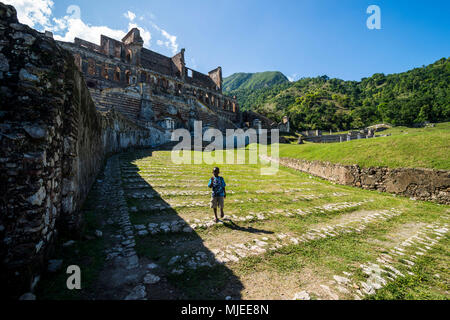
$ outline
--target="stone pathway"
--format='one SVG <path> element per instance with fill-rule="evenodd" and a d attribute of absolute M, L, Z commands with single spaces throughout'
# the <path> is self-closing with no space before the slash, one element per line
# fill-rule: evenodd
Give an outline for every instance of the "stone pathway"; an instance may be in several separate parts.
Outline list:
<path fill-rule="evenodd" d="M 190 220 L 176 219 L 160 223 L 150 223 L 147 225 L 134 225 L 135 230 L 139 236 L 147 236 L 149 233 L 153 235 L 160 233 L 174 233 L 183 232 L 190 233 L 198 229 L 206 229 L 215 226 L 223 226 L 224 222 L 232 220 L 238 222 L 249 222 L 262 221 L 274 218 L 278 216 L 290 217 L 303 216 L 316 213 L 335 212 L 344 209 L 356 208 L 365 203 L 372 202 L 371 200 L 354 203 L 336 203 L 324 205 L 307 209 L 299 209 L 293 212 L 281 209 L 258 213 L 249 212 L 247 216 L 226 215 L 216 224 L 212 218 L 202 220 L 196 219 Z M 205 202 L 203 205 L 208 206 Z M 237 201 L 242 203 L 245 201 Z"/>
<path fill-rule="evenodd" d="M 200 266 L 212 266 L 217 263 L 223 264 L 239 262 L 241 258 L 263 254 L 269 250 L 274 251 L 290 245 L 301 245 L 308 242 L 328 238 L 336 237 L 343 234 L 356 232 L 361 234 L 367 227 L 371 223 L 392 218 L 401 214 L 401 211 L 394 209 L 371 213 L 362 217 L 351 220 L 345 223 L 335 224 L 331 224 L 326 227 L 322 227 L 319 229 L 312 228 L 303 234 L 299 235 L 281 233 L 276 235 L 272 235 L 254 239 L 250 242 L 246 243 L 228 244 L 223 248 L 211 249 L 212 255 L 205 252 L 199 252 L 193 257 L 186 255 L 182 256 L 174 256 L 169 262 L 168 267 L 177 264 L 171 273 L 181 274 L 186 268 L 195 269 Z"/>
<path fill-rule="evenodd" d="M 361 264 L 359 269 L 365 275 L 366 279 L 362 281 L 354 278 L 356 272 L 345 272 L 341 275 L 334 275 L 330 286 L 323 284 L 320 286 L 325 289 L 327 295 L 321 298 L 335 300 L 339 299 L 339 294 L 350 295 L 358 301 L 366 296 L 374 295 L 377 291 L 396 279 L 408 275 L 414 276 L 415 274 L 411 270 L 418 258 L 426 254 L 430 250 L 449 232 L 448 225 L 431 224 L 423 228 L 415 234 L 387 252 L 381 254 L 376 258 L 376 262 L 369 262 Z M 293 299 L 306 300 L 310 296 L 311 292 L 302 291 L 295 295 Z M 321 294 L 317 292 L 313 292 L 315 296 L 320 298 Z"/>
<path fill-rule="evenodd" d="M 112 156 L 108 161 L 104 170 L 104 180 L 99 184 L 102 196 L 98 202 L 103 204 L 102 208 L 107 210 L 110 214 L 106 224 L 118 226 L 113 234 L 105 234 L 109 241 L 109 248 L 106 249 L 106 272 L 102 273 L 99 286 L 104 288 L 105 296 L 99 298 L 121 300 L 146 300 L 148 297 L 147 286 L 155 284 L 161 281 L 160 277 L 151 272 L 159 267 L 155 264 L 147 264 L 140 260 L 135 250 L 136 243 L 135 239 L 133 226 L 130 221 L 129 210 L 122 187 L 121 171 L 119 165 L 119 156 Z"/>

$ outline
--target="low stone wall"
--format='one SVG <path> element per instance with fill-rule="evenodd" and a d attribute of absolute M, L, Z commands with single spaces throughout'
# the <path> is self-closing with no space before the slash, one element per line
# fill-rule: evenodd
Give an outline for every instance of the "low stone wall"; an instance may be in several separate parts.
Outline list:
<path fill-rule="evenodd" d="M 310 161 L 288 158 L 280 158 L 278 161 L 280 165 L 284 166 L 316 176 L 334 182 L 338 184 L 391 193 L 426 201 L 433 201 L 444 204 L 450 204 L 450 171 L 446 170 L 439 170 L 412 168 L 398 168 L 394 169 L 383 167 L 362 168 L 357 165 L 350 166 L 319 161 Z M 264 157 L 264 160 L 277 161 L 268 157 Z"/>
<path fill-rule="evenodd" d="M 18 22 L 15 8 L 0 3 L 0 239 L 0 296 L 16 297 L 33 289 L 38 280 L 54 241 L 61 230 L 76 230 L 81 220 L 79 211 L 108 154 L 114 153 L 132 147 L 147 147 L 164 143 L 164 133 L 156 129 L 139 127 L 116 112 L 101 113 L 97 111 L 83 77 L 75 66 L 72 54 L 59 47 L 54 40 Z"/>

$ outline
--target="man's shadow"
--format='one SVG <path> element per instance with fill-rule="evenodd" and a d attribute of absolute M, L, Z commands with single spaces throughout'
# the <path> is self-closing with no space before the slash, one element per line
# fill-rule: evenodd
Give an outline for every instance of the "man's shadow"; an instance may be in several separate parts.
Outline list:
<path fill-rule="evenodd" d="M 251 227 L 242 227 L 233 222 L 231 219 L 227 218 L 221 218 L 223 219 L 218 219 L 222 222 L 223 226 L 229 229 L 239 231 L 251 233 L 256 234 L 274 234 L 274 232 L 260 229 L 257 229 L 250 226 Z"/>

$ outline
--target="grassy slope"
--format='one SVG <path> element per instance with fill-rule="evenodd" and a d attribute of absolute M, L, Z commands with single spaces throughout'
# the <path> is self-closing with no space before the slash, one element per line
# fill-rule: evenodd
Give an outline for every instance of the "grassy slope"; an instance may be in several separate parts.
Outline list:
<path fill-rule="evenodd" d="M 356 140 L 344 143 L 322 144 L 318 144 L 308 143 L 304 145 L 280 145 L 280 156 L 309 160 L 319 160 L 345 164 L 357 164 L 363 167 L 378 166 L 385 166 L 393 168 L 404 167 L 417 167 L 450 170 L 450 123 L 442 123 L 433 128 L 414 128 L 396 127 L 383 132 L 383 134 L 390 134 L 393 136 L 372 139 Z"/>

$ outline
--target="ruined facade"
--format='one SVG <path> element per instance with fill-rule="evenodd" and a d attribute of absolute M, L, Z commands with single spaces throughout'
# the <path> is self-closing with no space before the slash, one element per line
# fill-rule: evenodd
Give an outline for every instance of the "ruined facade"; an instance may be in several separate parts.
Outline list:
<path fill-rule="evenodd" d="M 144 43 L 137 28 L 134 28 L 120 41 L 102 35 L 98 45 L 76 38 L 74 43 L 59 42 L 60 46 L 72 52 L 75 58 L 75 62 L 79 69 L 84 75 L 92 97 L 100 110 L 116 109 L 133 121 L 145 126 L 149 124 L 157 125 L 168 131 L 179 128 L 193 129 L 193 121 L 198 120 L 203 121 L 203 126 L 223 129 L 240 127 L 242 120 L 237 101 L 222 94 L 222 70 L 220 66 L 206 75 L 185 66 L 184 48 L 173 57 L 167 57 L 143 47 Z"/>

